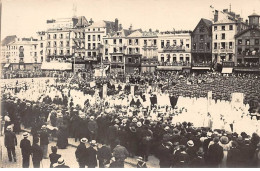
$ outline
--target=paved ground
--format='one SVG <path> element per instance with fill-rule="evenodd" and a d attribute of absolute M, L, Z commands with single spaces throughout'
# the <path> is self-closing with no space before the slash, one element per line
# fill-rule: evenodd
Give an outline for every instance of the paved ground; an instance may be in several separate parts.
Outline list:
<path fill-rule="evenodd" d="M 18 142 L 18 146 L 16 148 L 17 162 L 9 162 L 6 149 L 4 146 L 4 137 L 0 135 L 0 141 L 1 151 L 0 149 L 1 162 L 0 167 L 5 168 L 21 168 L 22 166 L 22 161 L 21 150 L 19 146 L 22 138 L 22 134 L 18 134 L 20 135 L 17 135 Z M 78 142 L 74 142 L 74 139 L 70 138 L 69 139 L 69 143 L 70 145 L 66 148 L 68 149 L 58 149 L 58 153 L 61 154 L 64 159 L 66 164 L 72 168 L 78 168 L 78 163 L 76 162 L 75 153 L 76 148 L 75 147 L 80 143 Z M 158 168 L 159 166 L 159 160 L 152 156 L 149 156 L 149 160 L 146 165 L 150 168 Z M 127 158 L 125 165 L 126 168 L 135 168 L 137 162 L 136 158 Z M 49 159 L 43 159 L 42 163 L 42 167 L 45 168 L 49 168 L 50 163 Z M 50 147 L 56 145 L 56 144 L 53 140 L 49 145 L 49 153 L 51 153 Z M 30 162 L 30 168 L 32 168 L 32 162 Z M 32 143 L 32 137 L 30 136 L 29 138 Z"/>

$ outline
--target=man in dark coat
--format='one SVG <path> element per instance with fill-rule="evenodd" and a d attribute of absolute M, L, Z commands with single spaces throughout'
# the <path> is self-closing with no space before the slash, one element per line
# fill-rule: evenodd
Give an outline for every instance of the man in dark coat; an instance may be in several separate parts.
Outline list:
<path fill-rule="evenodd" d="M 172 143 L 170 142 L 163 142 L 159 147 L 157 151 L 158 151 L 158 152 L 157 156 L 158 154 L 160 168 L 170 168 L 171 166 L 172 161 L 173 157 L 172 152 Z"/>
<path fill-rule="evenodd" d="M 98 149 L 97 156 L 98 161 L 99 159 L 99 168 L 104 168 L 105 165 L 109 163 L 112 156 L 111 149 L 107 144 L 103 144 L 105 145 L 102 145 L 102 147 Z"/>
<path fill-rule="evenodd" d="M 116 146 L 113 150 L 113 156 L 114 156 L 116 161 L 119 163 L 120 167 L 120 168 L 124 168 L 124 162 L 126 158 L 127 158 L 129 154 L 126 148 L 125 147 L 120 145 L 120 141 L 118 140 L 116 140 Z"/>
<path fill-rule="evenodd" d="M 206 164 L 204 159 L 204 155 L 203 148 L 200 148 L 198 152 L 196 154 L 198 155 L 190 161 L 189 166 L 189 167 L 194 168 L 202 168 L 206 167 Z"/>
<path fill-rule="evenodd" d="M 246 138 L 244 142 L 245 142 L 245 146 L 244 144 L 241 148 L 240 146 L 241 154 L 241 162 L 242 166 L 240 167 L 252 167 L 253 158 L 255 153 L 255 149 L 248 138 Z"/>
<path fill-rule="evenodd" d="M 24 168 L 29 168 L 29 162 L 31 151 L 31 143 L 29 139 L 28 141 L 28 134 L 29 136 L 28 132 L 27 132 L 23 133 L 23 135 L 24 139 L 21 140 L 20 145 L 21 150 L 22 154 L 23 161 L 22 166 Z"/>
<path fill-rule="evenodd" d="M 85 143 L 86 144 L 88 140 L 86 138 L 82 138 L 80 141 L 80 143 L 75 152 L 76 157 L 77 161 L 79 164 L 79 168 L 85 168 L 87 158 L 86 153 L 86 147 Z"/>
<path fill-rule="evenodd" d="M 59 154 L 57 154 L 57 147 L 53 146 L 51 148 L 52 153 L 49 155 L 50 161 L 50 168 L 53 168 L 53 164 L 58 162 L 58 159 L 62 156 Z"/>
<path fill-rule="evenodd" d="M 6 149 L 7 147 L 9 161 L 11 162 L 12 160 L 12 156 L 14 160 L 15 163 L 16 161 L 15 145 L 16 147 L 17 145 L 17 140 L 16 136 L 14 132 L 12 132 L 12 126 L 9 125 L 6 130 L 4 142 Z"/>
<path fill-rule="evenodd" d="M 90 143 L 90 147 L 86 149 L 86 153 L 87 157 L 86 166 L 87 164 L 88 168 L 95 168 L 97 165 L 97 153 L 96 149 L 93 148 L 96 146 L 96 141 L 94 140 L 93 139 Z"/>
<path fill-rule="evenodd" d="M 48 158 L 47 154 L 48 152 L 49 136 L 48 132 L 47 131 L 46 125 L 43 125 L 41 129 L 42 129 L 40 133 L 40 146 L 42 149 L 43 153 L 43 157 L 46 159 Z"/>
<path fill-rule="evenodd" d="M 231 168 L 240 167 L 241 167 L 241 158 L 242 160 L 241 151 L 236 147 L 238 147 L 238 143 L 236 141 L 232 141 L 232 146 L 228 152 L 227 157 L 227 167 Z"/>
<path fill-rule="evenodd" d="M 109 144 L 111 147 L 112 150 L 115 146 L 115 141 L 118 137 L 118 125 L 116 124 L 114 125 L 109 126 L 108 135 Z"/>
<path fill-rule="evenodd" d="M 98 128 L 97 122 L 95 121 L 95 117 L 93 116 L 91 116 L 89 121 L 88 124 L 88 129 L 90 136 L 90 140 L 96 140 L 97 136 L 97 132 Z"/>
<path fill-rule="evenodd" d="M 209 147 L 208 152 L 208 156 L 207 154 L 209 167 L 219 167 L 219 163 L 220 164 L 222 160 L 224 155 L 223 152 L 223 148 L 218 144 L 219 140 L 218 136 L 213 139 L 214 143 L 214 144 Z"/>
<path fill-rule="evenodd" d="M 41 148 L 38 144 L 39 142 L 39 138 L 35 138 L 33 142 L 32 149 L 31 147 L 32 159 L 34 168 L 40 168 L 40 163 L 43 157 L 43 152 Z"/>

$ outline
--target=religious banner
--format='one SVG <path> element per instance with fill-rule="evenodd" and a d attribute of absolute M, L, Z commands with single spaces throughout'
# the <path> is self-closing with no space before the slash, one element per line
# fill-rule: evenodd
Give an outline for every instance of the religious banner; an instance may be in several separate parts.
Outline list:
<path fill-rule="evenodd" d="M 208 99 L 207 97 L 208 101 L 208 105 L 211 105 L 212 97 L 212 91 L 209 91 L 208 94 Z"/>
<path fill-rule="evenodd" d="M 232 95 L 232 98 L 231 103 L 233 108 L 238 108 L 243 106 L 244 100 L 244 94 L 242 93 L 232 93 L 231 97 Z"/>
<path fill-rule="evenodd" d="M 131 85 L 131 94 L 134 95 L 134 85 Z"/>
<path fill-rule="evenodd" d="M 106 98 L 107 96 L 107 84 L 104 84 L 103 87 L 103 98 Z"/>

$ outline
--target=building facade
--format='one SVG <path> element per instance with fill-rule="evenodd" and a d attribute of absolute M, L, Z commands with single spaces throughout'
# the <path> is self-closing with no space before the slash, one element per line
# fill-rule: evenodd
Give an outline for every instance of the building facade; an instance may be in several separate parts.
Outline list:
<path fill-rule="evenodd" d="M 211 46 L 212 40 L 212 22 L 209 20 L 205 19 L 201 19 L 193 31 L 191 37 L 191 42 L 192 46 L 191 50 L 192 60 L 192 68 L 193 70 L 198 69 L 204 69 L 209 70 L 212 66 L 212 44 Z"/>
<path fill-rule="evenodd" d="M 8 36 L 3 40 L 2 47 L 2 55 L 5 63 L 4 68 L 12 70 L 35 70 L 39 69 L 41 64 L 41 60 L 38 54 L 38 43 L 37 39 L 32 38 L 18 38 L 15 36 Z"/>
<path fill-rule="evenodd" d="M 224 10 L 220 12 L 216 10 L 215 9 L 214 20 L 212 27 L 212 59 L 214 63 L 222 64 L 223 67 L 227 67 L 225 66 L 231 67 L 233 66 L 235 61 L 236 61 L 235 50 L 235 35 L 240 32 L 248 28 L 248 24 L 243 22 L 243 19 L 238 15 L 226 9 L 224 9 Z"/>
<path fill-rule="evenodd" d="M 235 71 L 260 71 L 260 43 L 260 37 L 259 20 L 260 16 L 254 13 L 255 14 L 250 15 L 249 18 L 249 28 L 239 33 L 235 36 L 236 48 L 236 52 Z"/>
<path fill-rule="evenodd" d="M 191 66 L 191 31 L 175 31 L 169 32 L 171 31 L 167 31 L 165 32 L 161 32 L 158 36 L 158 44 L 159 42 L 158 49 L 158 60 L 159 64 L 157 67 L 158 70 L 190 70 Z"/>

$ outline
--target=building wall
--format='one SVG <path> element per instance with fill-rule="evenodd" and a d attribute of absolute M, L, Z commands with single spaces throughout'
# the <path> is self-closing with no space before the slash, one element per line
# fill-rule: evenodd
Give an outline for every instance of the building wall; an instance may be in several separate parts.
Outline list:
<path fill-rule="evenodd" d="M 38 32 L 37 34 L 38 38 L 37 36 L 38 41 L 37 50 L 37 63 L 41 63 L 46 61 L 46 33 L 44 32 Z"/>

